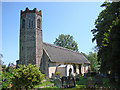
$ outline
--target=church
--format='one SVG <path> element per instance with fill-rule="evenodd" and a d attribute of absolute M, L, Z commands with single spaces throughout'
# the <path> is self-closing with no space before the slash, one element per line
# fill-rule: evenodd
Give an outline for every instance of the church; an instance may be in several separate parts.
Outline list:
<path fill-rule="evenodd" d="M 20 22 L 20 39 L 19 44 L 20 42 L 19 49 L 19 60 L 16 61 L 18 66 L 18 64 L 23 64 L 27 65 L 30 64 L 35 64 L 36 66 L 40 66 L 40 71 L 48 77 L 50 78 L 53 77 L 58 71 L 60 74 L 60 76 L 68 76 L 69 74 L 69 70 L 72 69 L 72 73 L 75 77 L 76 74 L 83 74 L 88 72 L 88 68 L 90 64 L 90 63 L 86 57 L 81 53 L 76 52 L 59 46 L 54 45 L 44 42 L 43 43 L 42 36 L 42 13 L 41 9 L 39 12 L 35 7 L 33 10 L 29 10 L 27 7 L 24 12 L 21 9 Z"/>

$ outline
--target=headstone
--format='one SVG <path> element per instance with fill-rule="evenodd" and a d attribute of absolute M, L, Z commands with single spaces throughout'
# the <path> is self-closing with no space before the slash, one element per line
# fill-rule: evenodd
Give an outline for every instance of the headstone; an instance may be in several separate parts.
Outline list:
<path fill-rule="evenodd" d="M 62 86 L 63 88 L 67 88 L 68 86 L 68 82 L 67 77 L 63 76 L 61 80 L 62 80 Z"/>
<path fill-rule="evenodd" d="M 60 76 L 59 75 L 55 76 L 60 79 Z"/>
<path fill-rule="evenodd" d="M 61 80 L 58 78 L 54 80 L 54 86 L 58 86 L 56 87 L 61 88 Z"/>
<path fill-rule="evenodd" d="M 74 77 L 72 77 L 68 76 L 68 87 L 75 87 L 76 86 Z"/>

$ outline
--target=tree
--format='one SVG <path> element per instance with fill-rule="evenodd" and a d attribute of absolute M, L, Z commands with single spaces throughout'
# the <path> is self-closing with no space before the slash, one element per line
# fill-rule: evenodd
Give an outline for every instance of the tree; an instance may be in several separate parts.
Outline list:
<path fill-rule="evenodd" d="M 34 65 L 28 64 L 30 65 L 24 66 L 26 65 L 19 65 L 19 68 L 15 69 L 14 70 L 13 74 L 12 81 L 13 88 L 17 89 L 20 88 L 32 88 L 36 85 L 41 83 L 40 82 L 44 79 L 44 74 L 41 73 L 39 69 L 39 67 L 37 67 Z"/>
<path fill-rule="evenodd" d="M 57 40 L 53 43 L 58 46 L 59 46 L 70 49 L 74 51 L 78 51 L 78 47 L 76 42 L 73 40 L 73 36 L 61 34 L 61 36 L 60 34 L 58 38 L 55 39 Z"/>
<path fill-rule="evenodd" d="M 95 22 L 95 29 L 91 30 L 93 34 L 94 38 L 93 37 L 92 41 L 96 40 L 97 44 L 98 52 L 98 60 L 101 61 L 101 66 L 100 70 L 103 72 L 106 72 L 111 71 L 111 75 L 112 73 L 114 77 L 116 73 L 117 74 L 119 78 L 118 82 L 120 85 L 120 70 L 119 72 L 120 68 L 119 66 L 120 64 L 120 50 L 118 49 L 120 45 L 120 2 L 104 2 L 101 6 L 101 7 L 105 7 L 105 8 L 99 15 L 96 21 Z"/>
<path fill-rule="evenodd" d="M 97 60 L 97 53 L 89 52 L 89 54 L 87 56 L 84 52 L 83 55 L 90 61 L 91 65 L 90 63 L 91 69 L 92 71 L 97 72 L 98 72 L 100 65 L 98 65 L 99 62 Z"/>

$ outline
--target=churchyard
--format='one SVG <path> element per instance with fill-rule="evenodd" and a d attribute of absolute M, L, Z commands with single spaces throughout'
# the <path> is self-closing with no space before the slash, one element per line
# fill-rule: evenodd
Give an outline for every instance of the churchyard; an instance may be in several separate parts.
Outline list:
<path fill-rule="evenodd" d="M 90 72 L 86 73 L 83 75 L 71 76 L 64 76 L 60 77 L 59 74 L 56 74 L 55 77 L 49 78 L 45 77 L 45 75 L 40 73 L 40 72 L 37 67 L 34 66 L 36 65 L 28 65 L 27 67 L 25 66 L 19 66 L 19 68 L 13 68 L 9 67 L 5 68 L 3 66 L 2 71 L 2 88 L 5 89 L 16 89 L 20 88 L 22 89 L 26 88 L 32 89 L 49 88 L 56 88 L 73 89 L 78 88 L 87 89 L 85 88 L 91 89 L 89 88 L 96 89 L 102 89 L 100 88 L 107 90 L 119 90 L 119 85 L 116 84 L 118 83 L 113 82 L 112 79 L 113 78 L 110 73 L 109 75 L 106 74 L 101 74 L 94 72 Z M 116 77 L 115 80 L 118 81 L 118 77 Z"/>
<path fill-rule="evenodd" d="M 88 73 L 90 74 L 86 74 L 82 76 L 77 76 L 69 78 L 71 77 L 67 76 L 69 77 L 63 77 L 65 76 L 58 78 L 50 78 L 50 79 L 48 78 L 44 80 L 41 84 L 35 86 L 34 88 L 57 88 L 72 89 L 78 88 L 83 89 L 97 89 L 97 90 L 99 89 L 104 90 L 102 89 L 109 90 L 119 90 L 117 84 L 113 83 L 111 83 L 109 78 L 111 77 L 102 74 L 98 74 Z"/>

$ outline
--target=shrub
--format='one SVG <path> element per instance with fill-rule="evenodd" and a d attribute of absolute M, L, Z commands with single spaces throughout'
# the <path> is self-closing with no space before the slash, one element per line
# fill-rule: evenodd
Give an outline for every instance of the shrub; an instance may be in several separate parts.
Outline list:
<path fill-rule="evenodd" d="M 26 65 L 19 65 L 19 68 L 14 70 L 16 71 L 13 73 L 12 84 L 15 89 L 22 88 L 32 88 L 36 85 L 38 84 L 44 79 L 45 75 L 44 75 L 39 71 L 39 67 L 37 67 L 34 65 L 28 64 L 30 65 L 24 66 Z"/>
<path fill-rule="evenodd" d="M 2 89 L 4 89 L 11 88 L 11 79 L 10 79 L 13 75 L 11 73 L 5 72 L 0 73 L 2 74 Z"/>

